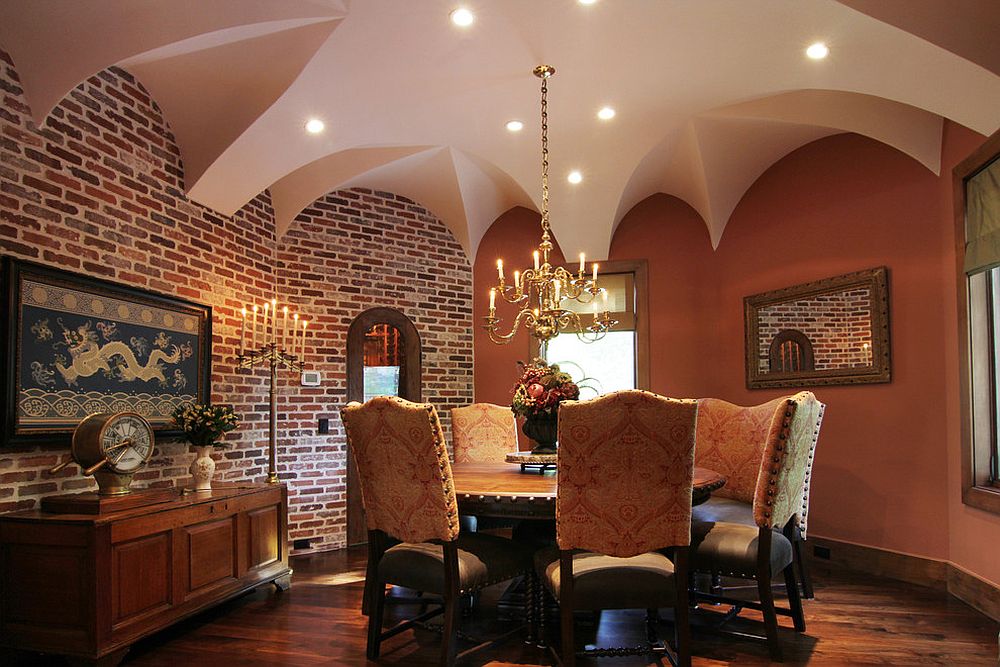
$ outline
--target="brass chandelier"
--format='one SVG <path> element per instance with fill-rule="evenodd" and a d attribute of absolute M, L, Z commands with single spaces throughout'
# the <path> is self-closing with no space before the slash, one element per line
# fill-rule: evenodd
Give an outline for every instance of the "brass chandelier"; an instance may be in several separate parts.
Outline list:
<path fill-rule="evenodd" d="M 598 286 L 598 263 L 592 263 L 590 278 L 585 275 L 585 256 L 582 252 L 579 257 L 579 269 L 576 275 L 561 266 L 553 267 L 548 260 L 553 247 L 550 234 L 549 211 L 547 115 L 547 79 L 556 73 L 550 65 L 540 65 L 533 70 L 534 75 L 541 79 L 541 114 L 542 178 L 541 242 L 533 254 L 533 268 L 513 272 L 513 284 L 506 283 L 502 258 L 497 260 L 498 284 L 490 290 L 489 316 L 484 317 L 484 326 L 494 344 L 509 344 L 522 324 L 542 345 L 562 332 L 573 333 L 585 341 L 593 342 L 603 337 L 616 323 L 608 309 L 608 294 Z M 499 326 L 502 320 L 496 316 L 496 302 L 497 294 L 508 303 L 521 305 L 508 333 L 500 333 Z M 565 309 L 561 305 L 564 300 L 574 300 L 583 304 L 594 303 L 593 321 L 585 324 L 579 312 Z M 599 302 L 604 308 L 598 311 Z M 597 301 L 600 294 L 602 302 Z"/>

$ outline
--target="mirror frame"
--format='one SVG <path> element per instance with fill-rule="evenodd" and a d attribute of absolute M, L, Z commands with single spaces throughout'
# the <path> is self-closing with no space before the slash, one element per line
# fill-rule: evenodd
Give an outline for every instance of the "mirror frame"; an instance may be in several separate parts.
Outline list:
<path fill-rule="evenodd" d="M 883 266 L 744 297 L 745 329 L 745 354 L 746 384 L 748 389 L 779 388 L 877 383 L 891 382 L 888 287 L 888 268 Z M 869 366 L 777 373 L 763 373 L 759 367 L 759 314 L 762 309 L 783 303 L 867 286 L 872 296 L 871 328 L 872 336 L 872 362 Z"/>

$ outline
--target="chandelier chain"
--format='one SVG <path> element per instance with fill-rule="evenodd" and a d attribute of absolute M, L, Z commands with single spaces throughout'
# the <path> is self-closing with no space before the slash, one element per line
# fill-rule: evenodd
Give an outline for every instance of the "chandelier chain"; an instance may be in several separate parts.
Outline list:
<path fill-rule="evenodd" d="M 541 222 L 543 230 L 543 240 L 549 240 L 549 209 L 548 164 L 547 107 L 547 77 L 541 78 L 541 131 L 542 153 L 542 218 Z"/>

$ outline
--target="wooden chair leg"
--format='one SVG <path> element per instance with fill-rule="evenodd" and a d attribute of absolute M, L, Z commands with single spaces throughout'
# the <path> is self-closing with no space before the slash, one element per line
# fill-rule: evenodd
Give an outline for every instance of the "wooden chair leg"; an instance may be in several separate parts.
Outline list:
<path fill-rule="evenodd" d="M 378 565 L 385 551 L 385 542 L 384 535 L 379 531 L 370 531 L 368 533 L 368 560 L 364 593 L 365 598 L 362 603 L 363 611 L 367 606 L 368 616 L 368 636 L 366 652 L 368 658 L 374 660 L 379 656 L 385 604 L 385 584 L 378 576 Z"/>
<path fill-rule="evenodd" d="M 459 573 L 458 568 L 457 545 L 453 542 L 447 542 L 443 545 L 444 551 L 445 583 L 444 606 L 444 622 L 441 653 L 441 664 L 449 667 L 455 664 L 457 653 L 457 634 L 461 612 L 461 600 L 459 594 Z"/>
<path fill-rule="evenodd" d="M 764 623 L 771 659 L 778 662 L 782 662 L 782 654 L 778 632 L 777 615 L 775 609 L 770 570 L 770 558 L 772 538 L 772 532 L 770 528 L 761 528 L 759 532 L 758 543 L 757 574 L 757 584 Z"/>
<path fill-rule="evenodd" d="M 690 667 L 692 653 L 691 648 L 690 613 L 688 589 L 689 571 L 688 565 L 689 551 L 687 547 L 677 547 L 675 551 L 675 578 L 674 578 L 676 594 L 674 609 L 675 625 L 675 646 L 678 667 Z"/>
<path fill-rule="evenodd" d="M 536 595 L 535 597 L 536 575 L 532 572 L 525 576 L 526 593 L 525 594 L 525 606 L 527 629 L 527 636 L 524 643 L 530 644 L 534 643 L 536 635 Z"/>
<path fill-rule="evenodd" d="M 798 537 L 792 541 L 794 563 L 798 573 L 798 578 L 801 585 L 802 596 L 806 599 L 814 599 L 814 592 L 807 566 L 804 557 L 803 559 L 804 540 Z"/>
<path fill-rule="evenodd" d="M 538 620 L 538 629 L 536 646 L 541 649 L 547 648 L 546 626 L 545 626 L 547 613 L 546 604 L 547 606 L 546 588 L 545 584 L 539 581 L 536 590 L 535 604 L 536 606 L 536 616 Z"/>
<path fill-rule="evenodd" d="M 371 590 L 377 575 L 377 564 L 372 554 L 372 549 L 369 547 L 368 560 L 366 567 L 366 576 L 364 586 L 362 601 L 362 615 L 369 616 L 370 612 L 370 604 Z"/>
<path fill-rule="evenodd" d="M 366 655 L 371 660 L 377 660 L 379 656 L 385 604 L 385 585 L 380 581 L 374 581 L 368 589 L 369 600 L 368 635 Z"/>
<path fill-rule="evenodd" d="M 575 667 L 575 646 L 573 604 L 573 571 L 572 552 L 567 550 L 560 550 L 560 586 L 559 597 L 561 644 L 561 662 L 564 667 Z"/>
<path fill-rule="evenodd" d="M 711 578 L 711 582 L 709 592 L 714 595 L 720 595 L 724 594 L 722 583 L 722 579 L 721 575 L 712 573 Z"/>
<path fill-rule="evenodd" d="M 789 605 L 792 615 L 795 630 L 798 632 L 804 632 L 806 627 L 800 595 L 795 577 L 794 564 L 790 563 L 783 571 Z"/>

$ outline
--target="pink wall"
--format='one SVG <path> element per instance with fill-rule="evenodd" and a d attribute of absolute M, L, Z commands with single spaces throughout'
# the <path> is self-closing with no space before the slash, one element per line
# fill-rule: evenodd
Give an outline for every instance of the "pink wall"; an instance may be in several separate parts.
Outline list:
<path fill-rule="evenodd" d="M 496 259 L 504 259 L 507 280 L 511 280 L 513 270 L 526 268 L 532 262 L 532 251 L 539 245 L 541 233 L 538 213 L 519 207 L 510 210 L 497 219 L 480 242 L 473 270 L 473 316 L 475 353 L 474 357 L 475 401 L 510 405 L 511 389 L 519 374 L 517 361 L 530 362 L 529 337 L 522 331 L 507 344 L 502 346 L 492 343 L 482 327 L 483 319 L 488 313 L 489 289 L 497 284 Z M 503 319 L 500 325 L 501 330 L 508 330 L 517 311 L 515 306 L 499 302 L 498 296 L 497 316 Z M 564 258 L 557 244 L 549 260 L 555 263 L 564 263 Z"/>
<path fill-rule="evenodd" d="M 938 178 L 898 152 L 857 135 L 842 135 L 814 142 L 784 158 L 761 177 L 738 206 L 716 255 L 720 272 L 722 325 L 716 329 L 726 372 L 723 398 L 737 402 L 757 402 L 780 392 L 747 391 L 742 376 L 743 352 L 742 299 L 744 295 L 883 264 L 890 269 L 890 316 L 893 380 L 891 384 L 817 388 L 816 393 L 829 406 L 818 451 L 812 493 L 811 527 L 815 534 L 941 559 L 948 558 L 946 425 L 942 407 L 945 400 L 945 315 L 942 304 L 949 286 L 941 280 L 943 264 L 952 262 L 942 254 Z"/>
<path fill-rule="evenodd" d="M 712 251 L 704 225 L 695 212 L 675 198 L 657 194 L 636 206 L 618 226 L 609 259 L 647 258 L 650 272 L 651 390 L 674 396 L 715 396 L 741 404 L 757 404 L 786 392 L 744 388 L 743 296 L 879 265 L 889 266 L 893 383 L 814 389 L 829 407 L 816 461 L 810 526 L 812 534 L 955 562 L 985 578 L 1000 583 L 1000 562 L 989 555 L 1000 538 L 1000 518 L 963 507 L 959 493 L 956 322 L 951 167 L 981 142 L 983 137 L 948 123 L 940 178 L 890 147 L 856 135 L 837 135 L 806 145 L 772 166 L 748 191 L 734 213 L 717 251 Z M 510 351 L 476 338 L 476 395 L 502 401 L 494 386 L 508 383 Z M 483 268 L 512 237 L 520 245 L 534 242 L 502 217 L 491 229 L 474 268 L 478 298 Z"/>
<path fill-rule="evenodd" d="M 944 413 L 946 420 L 946 443 L 948 455 L 948 490 L 950 560 L 961 567 L 991 581 L 1000 588 L 1000 560 L 997 556 L 1000 539 L 1000 517 L 965 505 L 961 499 L 961 443 L 960 439 L 961 417 L 959 406 L 959 378 L 957 302 L 952 184 L 949 178 L 942 178 L 939 184 L 941 231 L 941 244 L 945 258 L 940 278 L 946 286 L 942 305 L 946 322 L 944 334 L 945 363 L 948 371 L 944 379 L 945 398 Z M 947 125 L 943 164 L 948 170 L 943 172 L 950 178 L 952 168 L 974 150 L 982 142 L 980 137 L 953 125 Z"/>

